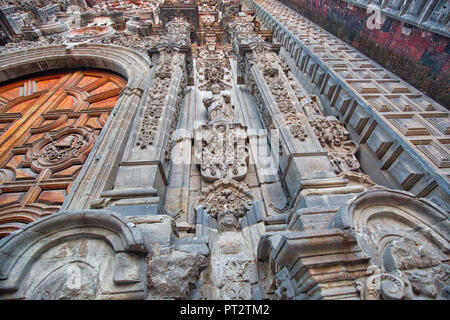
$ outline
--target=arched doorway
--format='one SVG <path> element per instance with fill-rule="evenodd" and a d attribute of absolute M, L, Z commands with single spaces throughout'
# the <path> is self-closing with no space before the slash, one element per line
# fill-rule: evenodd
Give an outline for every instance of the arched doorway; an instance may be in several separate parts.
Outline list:
<path fill-rule="evenodd" d="M 59 210 L 74 181 L 93 146 L 111 111 L 117 102 L 119 94 L 126 84 L 126 79 L 113 73 L 95 69 L 84 69 L 67 71 L 54 71 L 15 80 L 0 85 L 0 238 L 28 223 Z"/>

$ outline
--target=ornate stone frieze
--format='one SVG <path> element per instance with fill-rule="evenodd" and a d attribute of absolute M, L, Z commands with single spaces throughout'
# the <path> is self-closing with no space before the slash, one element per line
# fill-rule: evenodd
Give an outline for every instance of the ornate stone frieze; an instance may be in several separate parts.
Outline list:
<path fill-rule="evenodd" d="M 149 93 L 147 101 L 147 105 L 144 111 L 143 118 L 140 127 L 136 145 L 144 149 L 153 144 L 156 134 L 163 109 L 169 90 L 171 79 L 172 79 L 173 65 L 175 58 L 175 53 L 163 53 L 160 57 L 160 63 L 156 66 L 155 75 Z"/>
<path fill-rule="evenodd" d="M 338 120 L 334 117 L 325 117 L 321 115 L 315 115 L 311 117 L 309 122 L 320 142 L 322 147 L 328 152 L 328 156 L 333 167 L 336 173 L 339 173 L 347 171 L 359 171 L 360 165 L 355 155 L 358 150 L 356 143 L 349 139 L 349 133 L 346 129 L 343 123 Z"/>
<path fill-rule="evenodd" d="M 264 125 L 267 130 L 271 130 L 276 128 L 272 118 L 268 110 L 265 105 L 261 92 L 256 83 L 252 74 L 248 73 L 250 74 L 247 74 L 247 78 L 246 83 L 250 90 L 249 90 L 252 95 L 254 99 L 262 121 Z"/>
<path fill-rule="evenodd" d="M 172 120 L 170 124 L 169 133 L 169 139 L 166 147 L 165 156 L 165 161 L 170 161 L 173 148 L 175 143 L 174 139 L 173 134 L 177 127 L 182 108 L 185 94 L 186 82 L 186 74 L 187 73 L 183 72 L 182 77 L 180 84 L 176 101 Z"/>
<path fill-rule="evenodd" d="M 214 181 L 220 179 L 233 179 L 240 180 L 244 178 L 247 172 L 248 150 L 247 146 L 246 127 L 241 125 L 231 100 L 231 92 L 227 90 L 231 88 L 231 68 L 228 56 L 223 48 L 213 51 L 203 47 L 198 49 L 194 52 L 196 67 L 197 78 L 200 82 L 198 87 L 201 91 L 211 91 L 207 93 L 202 92 L 203 97 L 202 102 L 207 112 L 207 124 L 200 127 L 201 151 L 201 174 L 206 181 Z"/>
<path fill-rule="evenodd" d="M 155 45 L 159 41 L 159 37 L 157 36 L 144 37 L 140 37 L 136 35 L 129 35 L 125 33 L 116 33 L 118 34 L 108 37 L 102 38 L 97 40 L 97 39 L 90 40 L 91 43 L 98 43 L 110 45 L 114 45 L 127 48 L 131 48 L 140 52 L 147 55 L 147 51 Z"/>
<path fill-rule="evenodd" d="M 53 35 L 42 37 L 35 41 L 29 41 L 11 42 L 0 48 L 0 53 L 4 54 L 17 51 L 65 44 L 70 47 L 80 42 L 86 43 L 87 42 L 94 44 L 116 45 L 125 48 L 131 48 L 147 55 L 147 50 L 153 47 L 158 41 L 159 37 L 155 36 L 145 37 L 145 38 L 134 35 L 128 35 L 124 33 L 115 33 L 109 32 L 106 36 L 98 37 L 78 37 L 67 39 L 60 35 Z"/>

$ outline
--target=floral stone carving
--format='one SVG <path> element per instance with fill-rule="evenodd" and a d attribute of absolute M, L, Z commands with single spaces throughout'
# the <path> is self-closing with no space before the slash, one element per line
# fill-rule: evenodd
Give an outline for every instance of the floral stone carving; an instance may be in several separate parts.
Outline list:
<path fill-rule="evenodd" d="M 349 133 L 344 126 L 344 124 L 339 121 L 334 117 L 325 117 L 321 115 L 314 115 L 309 122 L 312 127 L 322 146 L 328 152 L 328 156 L 333 167 L 336 173 L 339 173 L 349 171 L 359 171 L 360 165 L 355 155 L 358 150 L 356 143 L 348 139 Z"/>
<path fill-rule="evenodd" d="M 245 216 L 251 208 L 253 204 L 253 197 L 249 188 L 245 184 L 229 179 L 223 179 L 217 181 L 212 185 L 208 187 L 198 201 L 206 212 L 213 218 L 217 220 L 219 224 L 219 232 L 240 230 L 239 219 Z"/>

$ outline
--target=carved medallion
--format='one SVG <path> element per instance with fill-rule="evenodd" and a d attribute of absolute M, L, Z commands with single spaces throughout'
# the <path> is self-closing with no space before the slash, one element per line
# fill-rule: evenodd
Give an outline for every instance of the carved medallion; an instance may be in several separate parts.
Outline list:
<path fill-rule="evenodd" d="M 31 162 L 31 167 L 34 171 L 39 172 L 44 169 L 48 168 L 55 172 L 66 168 L 74 164 L 82 163 L 87 156 L 92 147 L 95 140 L 95 133 L 85 128 L 66 128 L 63 130 L 55 133 L 51 133 L 41 140 L 36 143 L 34 147 L 27 152 L 27 163 Z"/>

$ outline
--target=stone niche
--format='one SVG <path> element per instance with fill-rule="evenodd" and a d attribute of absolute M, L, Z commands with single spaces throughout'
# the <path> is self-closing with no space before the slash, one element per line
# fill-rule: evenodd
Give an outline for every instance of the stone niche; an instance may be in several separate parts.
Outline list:
<path fill-rule="evenodd" d="M 368 268 L 368 275 L 355 281 L 363 299 L 371 300 L 428 299 L 450 299 L 450 268 L 449 264 L 450 242 L 450 222 L 448 213 L 427 199 L 417 199 L 410 193 L 393 190 L 370 190 L 357 196 L 354 200 L 343 206 L 334 218 L 329 222 L 329 228 L 348 229 L 354 233 L 361 248 L 371 259 L 371 263 Z"/>
<path fill-rule="evenodd" d="M 147 252 L 141 234 L 134 224 L 126 222 L 111 212 L 98 210 L 87 210 L 78 212 L 66 212 L 53 215 L 33 223 L 3 239 L 0 243 L 0 256 L 2 263 L 0 267 L 0 299 L 52 299 L 145 299 L 147 266 L 145 259 Z"/>

